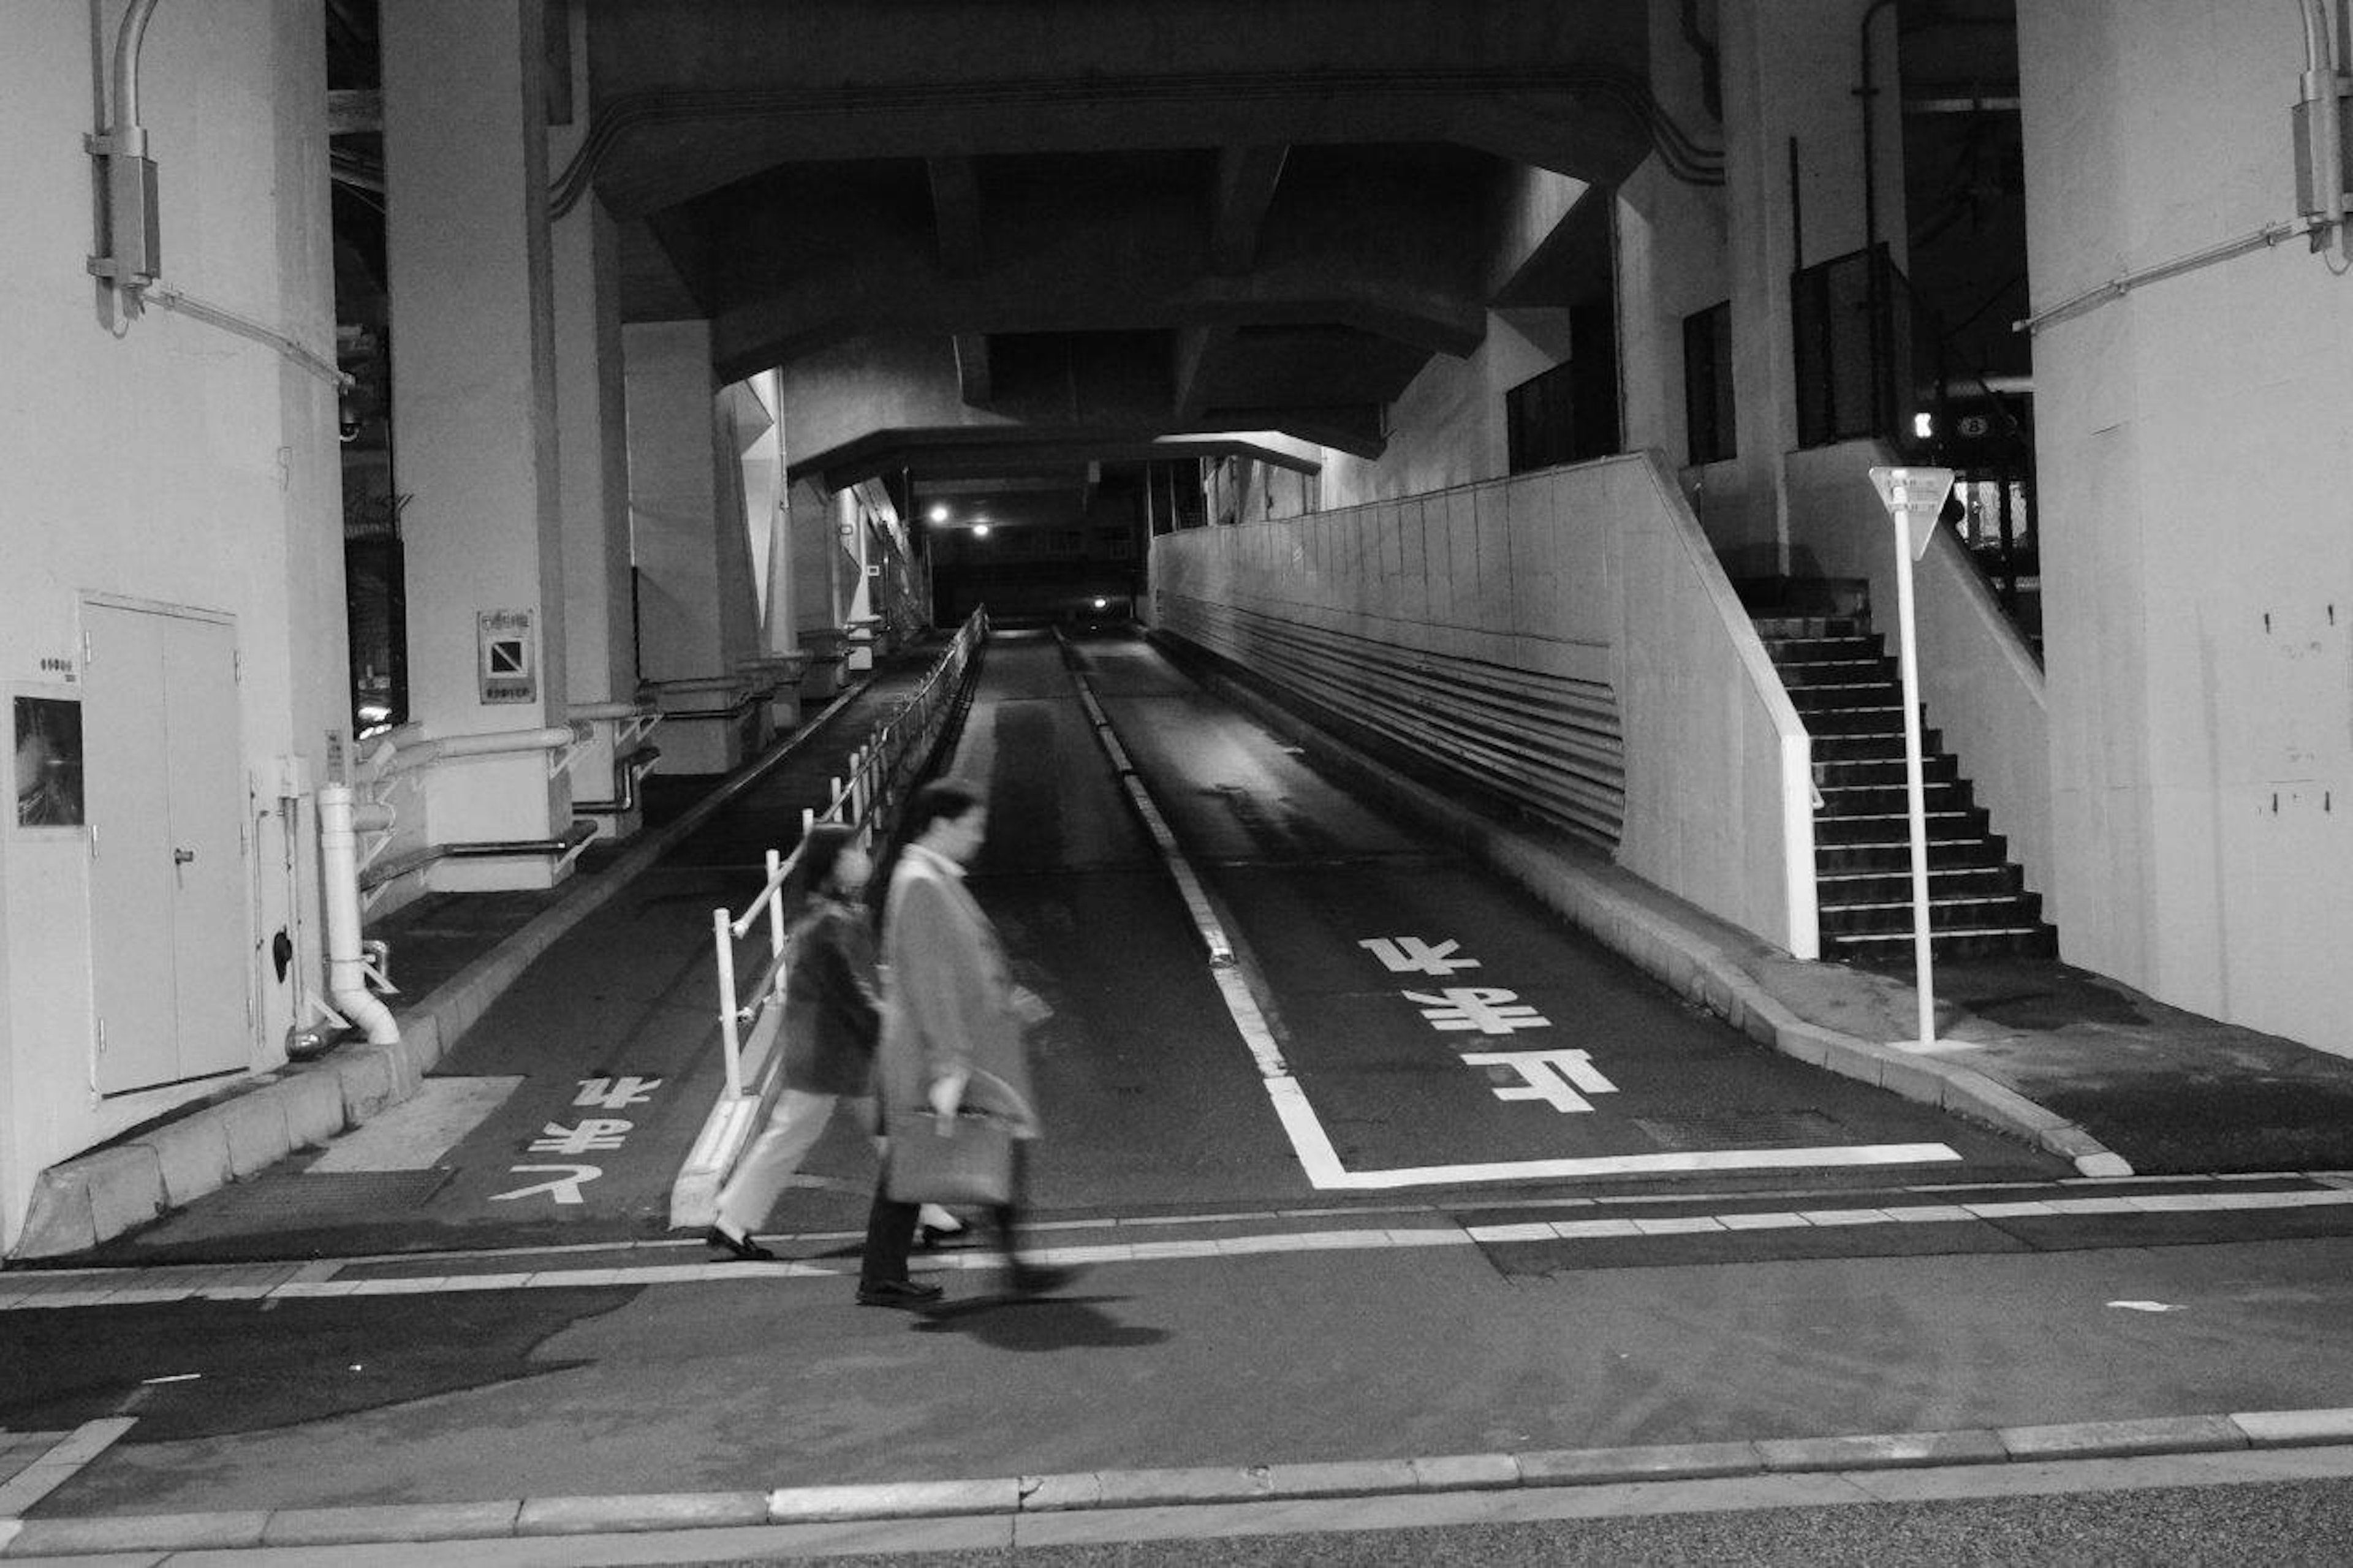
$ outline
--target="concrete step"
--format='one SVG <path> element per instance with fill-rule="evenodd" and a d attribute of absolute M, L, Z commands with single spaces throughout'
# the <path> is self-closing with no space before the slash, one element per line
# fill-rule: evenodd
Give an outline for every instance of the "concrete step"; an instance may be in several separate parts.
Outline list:
<path fill-rule="evenodd" d="M 1814 826 L 1817 846 L 1853 847 L 1886 843 L 1909 844 L 1911 821 L 1906 812 L 1899 810 L 1832 817 L 1818 817 Z M 1981 839 L 1989 833 L 1989 823 L 1984 809 L 1972 806 L 1963 809 L 1931 809 L 1925 814 L 1928 836 L 1932 840 L 1949 841 Z"/>
<path fill-rule="evenodd" d="M 2032 924 L 1996 924 L 1931 931 L 1930 941 L 1932 957 L 1941 960 L 2005 957 L 2054 957 L 2057 950 L 2055 931 L 2039 922 Z M 1908 928 L 1897 933 L 1824 933 L 1826 956 L 1881 963 L 1903 961 L 1910 956 L 1915 937 Z"/>
<path fill-rule="evenodd" d="M 2001 894 L 1981 897 L 1933 896 L 1927 910 L 1931 932 L 2040 925 L 2040 898 L 2031 894 Z M 1856 905 L 1825 905 L 1820 911 L 1820 930 L 1825 940 L 1832 936 L 1909 934 L 1914 927 L 1914 908 L 1908 897 L 1903 900 Z"/>
<path fill-rule="evenodd" d="M 1896 780 L 1857 784 L 1826 783 L 1819 786 L 1823 804 L 1817 814 L 1817 824 L 1825 820 L 1902 815 L 1908 810 L 1908 789 L 1899 772 Z M 1931 813 L 1966 811 L 1974 805 L 1970 784 L 1955 776 L 1925 782 L 1924 794 L 1926 808 Z"/>
<path fill-rule="evenodd" d="M 1818 874 L 1818 895 L 1821 908 L 1862 906 L 1893 902 L 1909 903 L 1912 890 L 1908 852 L 1902 868 L 1852 869 Z M 1929 871 L 1931 897 L 2010 897 L 2024 892 L 2022 870 L 2007 863 L 1936 866 L 1932 862 Z"/>

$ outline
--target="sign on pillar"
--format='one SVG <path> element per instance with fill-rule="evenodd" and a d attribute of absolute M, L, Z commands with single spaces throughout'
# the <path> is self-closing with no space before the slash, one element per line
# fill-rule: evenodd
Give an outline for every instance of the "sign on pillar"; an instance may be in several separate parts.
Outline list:
<path fill-rule="evenodd" d="M 1925 1049 L 1935 1042 L 1933 969 L 1930 928 L 1930 880 L 1927 856 L 1914 564 L 1925 555 L 1955 477 L 1952 469 L 1940 468 L 1873 467 L 1869 478 L 1895 526 L 1895 555 L 1914 918 L 1914 938 L 1918 1017 L 1917 1034 L 1908 1044 Z"/>

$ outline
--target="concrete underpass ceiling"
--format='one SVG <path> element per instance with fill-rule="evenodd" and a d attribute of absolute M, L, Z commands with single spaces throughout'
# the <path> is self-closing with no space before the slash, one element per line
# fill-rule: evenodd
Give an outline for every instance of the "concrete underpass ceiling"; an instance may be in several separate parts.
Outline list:
<path fill-rule="evenodd" d="M 1503 0 L 1472 8 L 1424 0 L 1264 0 L 1240 27 L 1230 0 L 1002 0 L 970 7 L 898 0 L 847 5 L 818 0 L 587 0 L 593 132 L 581 157 L 554 174 L 559 210 L 592 188 L 622 226 L 625 320 L 709 319 L 723 378 L 778 367 L 820 389 L 830 416 L 795 426 L 794 468 L 834 479 L 891 470 L 990 478 L 1023 463 L 1121 461 L 1222 448 L 1312 468 L 1305 442 L 1377 456 L 1386 409 L 1433 355 L 1475 351 L 1490 308 L 1567 305 L 1607 283 L 1607 246 L 1539 243 L 1515 257 L 1531 174 L 1574 191 L 1617 181 L 1662 143 L 1646 90 L 1649 26 L 1641 0 Z M 1205 447 L 1163 446 L 1173 437 L 1213 437 Z"/>

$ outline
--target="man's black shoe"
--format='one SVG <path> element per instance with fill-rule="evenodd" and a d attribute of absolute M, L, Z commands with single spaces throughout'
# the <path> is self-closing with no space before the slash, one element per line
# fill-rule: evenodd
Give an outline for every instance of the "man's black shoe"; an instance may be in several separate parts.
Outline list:
<path fill-rule="evenodd" d="M 776 1254 L 748 1237 L 738 1237 L 714 1225 L 707 1230 L 704 1239 L 709 1246 L 721 1249 L 744 1261 L 776 1261 Z"/>
<path fill-rule="evenodd" d="M 855 1299 L 860 1305 L 902 1308 L 920 1308 L 940 1301 L 944 1293 L 943 1287 L 907 1280 L 885 1280 L 860 1283 Z"/>

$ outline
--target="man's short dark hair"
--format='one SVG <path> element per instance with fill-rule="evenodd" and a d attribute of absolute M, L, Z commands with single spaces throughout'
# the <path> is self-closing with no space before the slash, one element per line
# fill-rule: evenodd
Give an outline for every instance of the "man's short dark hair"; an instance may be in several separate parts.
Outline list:
<path fill-rule="evenodd" d="M 976 786 L 958 779 L 946 778 L 931 781 L 918 788 L 910 798 L 902 827 L 907 842 L 920 839 L 937 820 L 961 818 L 985 799 Z"/>

